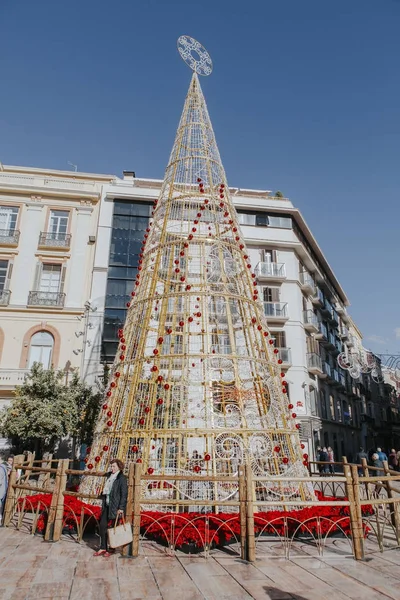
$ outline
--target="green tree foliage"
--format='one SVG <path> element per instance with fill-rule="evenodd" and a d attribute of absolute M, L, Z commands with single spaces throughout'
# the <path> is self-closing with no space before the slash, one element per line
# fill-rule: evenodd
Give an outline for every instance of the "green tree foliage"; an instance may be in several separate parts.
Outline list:
<path fill-rule="evenodd" d="M 283 198 L 284 197 L 283 193 L 279 190 L 275 192 L 275 197 L 279 198 Z"/>
<path fill-rule="evenodd" d="M 34 449 L 38 452 L 45 450 L 53 451 L 55 444 L 61 437 L 70 435 L 78 442 L 90 442 L 102 398 L 102 390 L 94 391 L 88 386 L 79 380 L 79 376 L 74 373 L 70 384 L 66 385 L 64 372 L 52 369 L 44 370 L 41 364 L 35 363 L 26 378 L 23 385 L 17 387 L 11 404 L 0 412 L 0 430 L 3 436 L 8 437 L 23 443 L 26 449 Z"/>

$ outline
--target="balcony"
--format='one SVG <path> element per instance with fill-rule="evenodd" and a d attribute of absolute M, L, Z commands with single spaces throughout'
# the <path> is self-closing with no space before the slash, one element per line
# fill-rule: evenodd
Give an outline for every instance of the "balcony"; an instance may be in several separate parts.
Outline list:
<path fill-rule="evenodd" d="M 326 299 L 324 299 L 324 301 L 322 305 L 320 310 L 330 319 L 332 319 L 333 308 L 330 302 Z"/>
<path fill-rule="evenodd" d="M 308 272 L 304 271 L 300 273 L 300 284 L 302 291 L 308 294 L 309 295 L 314 295 L 316 292 L 316 287 L 314 282 L 312 278 Z"/>
<path fill-rule="evenodd" d="M 337 385 L 341 385 L 340 375 L 338 371 L 335 369 L 331 369 L 332 378 L 333 382 Z"/>
<path fill-rule="evenodd" d="M 286 279 L 286 265 L 283 263 L 265 262 L 261 262 L 256 265 L 255 270 L 255 274 L 258 280 L 269 280 L 281 281 Z"/>
<path fill-rule="evenodd" d="M 330 364 L 326 362 L 324 362 L 323 365 L 323 372 L 327 378 L 328 377 L 329 379 L 333 379 L 332 372 L 332 370 Z"/>
<path fill-rule="evenodd" d="M 313 312 L 312 310 L 305 310 L 307 311 L 303 311 L 303 319 L 304 327 L 307 331 L 315 333 L 319 331 L 319 322 L 317 317 Z"/>
<path fill-rule="evenodd" d="M 326 341 L 328 340 L 328 332 L 327 328 L 324 323 L 320 322 L 319 322 L 318 326 L 318 330 L 315 336 L 315 338 L 319 340 Z"/>
<path fill-rule="evenodd" d="M 22 385 L 24 383 L 25 377 L 29 372 L 29 369 L 0 369 L 0 388 L 13 388 L 18 385 Z"/>
<path fill-rule="evenodd" d="M 10 299 L 11 291 L 9 290 L 2 290 L 4 291 L 0 291 L 0 306 L 8 306 Z"/>
<path fill-rule="evenodd" d="M 284 347 L 285 348 L 277 348 L 279 351 L 279 357 L 282 361 L 281 367 L 283 368 L 285 367 L 287 368 L 292 365 L 291 350 L 292 349 L 288 348 Z"/>
<path fill-rule="evenodd" d="M 7 246 L 14 247 L 18 246 L 19 239 L 20 235 L 20 231 L 19 230 L 11 229 L 0 229 L 0 245 L 3 246 Z"/>
<path fill-rule="evenodd" d="M 269 322 L 286 322 L 288 319 L 287 307 L 287 303 L 273 302 L 264 302 L 264 312 Z"/>
<path fill-rule="evenodd" d="M 355 343 L 354 337 L 350 334 L 348 336 L 347 345 L 349 348 L 354 347 Z"/>
<path fill-rule="evenodd" d="M 61 249 L 65 250 L 70 248 L 71 238 L 71 234 L 45 232 L 41 232 L 39 238 L 39 242 L 38 246 L 41 248 L 52 249 Z"/>
<path fill-rule="evenodd" d="M 342 326 L 339 334 L 342 340 L 344 341 L 348 339 L 349 335 L 349 331 L 346 326 Z"/>
<path fill-rule="evenodd" d="M 322 361 L 320 355 L 315 353 L 311 353 L 307 354 L 307 365 L 308 371 L 316 375 L 321 377 L 323 374 Z"/>
<path fill-rule="evenodd" d="M 323 293 L 320 289 L 321 288 L 316 287 L 315 289 L 315 293 L 313 295 L 311 299 L 311 302 L 315 305 L 313 306 L 322 307 L 325 305 L 325 301 Z"/>
<path fill-rule="evenodd" d="M 58 307 L 64 307 L 65 299 L 65 293 L 58 292 L 36 291 L 30 291 L 28 298 L 28 306 L 35 306 Z"/>

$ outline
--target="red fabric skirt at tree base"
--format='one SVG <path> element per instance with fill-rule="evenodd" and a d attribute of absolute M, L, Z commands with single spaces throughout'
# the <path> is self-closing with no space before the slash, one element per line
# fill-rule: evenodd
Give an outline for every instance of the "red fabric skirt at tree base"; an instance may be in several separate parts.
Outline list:
<path fill-rule="evenodd" d="M 141 515 L 141 534 L 162 544 L 172 544 L 177 548 L 183 548 L 188 545 L 201 550 L 204 545 L 221 546 L 240 539 L 240 522 L 238 513 L 166 513 L 159 511 L 144 511 Z M 340 533 L 351 536 L 349 507 L 321 506 L 316 501 L 315 505 L 298 510 L 284 511 L 272 510 L 254 513 L 255 534 L 287 536 L 324 536 Z M 66 495 L 64 502 L 64 526 L 72 531 L 83 520 L 100 521 L 101 508 L 85 503 L 74 497 Z M 46 527 L 48 511 L 51 503 L 52 494 L 39 494 L 25 498 L 25 512 L 36 511 L 39 506 L 38 532 L 43 532 Z M 370 504 L 362 507 L 363 516 L 373 515 L 373 509 Z M 338 499 L 323 496 L 320 492 L 315 492 L 319 501 L 334 501 Z M 364 533 L 368 533 L 368 527 L 364 524 Z M 24 497 L 18 503 L 22 507 Z"/>

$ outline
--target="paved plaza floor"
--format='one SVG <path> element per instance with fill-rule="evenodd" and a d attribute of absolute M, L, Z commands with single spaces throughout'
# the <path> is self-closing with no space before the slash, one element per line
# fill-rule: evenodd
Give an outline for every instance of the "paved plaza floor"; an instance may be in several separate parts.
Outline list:
<path fill-rule="evenodd" d="M 212 552 L 209 558 L 180 554 L 168 556 L 164 548 L 148 543 L 142 545 L 142 555 L 134 559 L 124 559 L 119 554 L 109 558 L 93 557 L 92 542 L 79 544 L 67 539 L 53 544 L 44 542 L 42 537 L 29 535 L 12 529 L 0 528 L 0 600 L 62 599 L 77 600 L 204 600 L 380 600 L 400 600 L 400 550 L 388 550 L 383 553 L 370 552 L 365 562 L 357 562 L 341 549 L 326 547 L 323 557 L 318 557 L 314 548 L 301 547 L 301 552 L 294 552 L 289 561 L 272 553 L 258 558 L 254 564 L 247 563 L 230 554 L 229 550 Z"/>

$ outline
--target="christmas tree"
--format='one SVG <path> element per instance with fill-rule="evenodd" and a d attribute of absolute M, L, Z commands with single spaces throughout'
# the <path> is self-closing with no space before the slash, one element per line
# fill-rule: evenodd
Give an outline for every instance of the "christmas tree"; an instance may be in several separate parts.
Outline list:
<path fill-rule="evenodd" d="M 111 458 L 141 463 L 145 474 L 234 475 L 240 463 L 249 462 L 255 475 L 269 477 L 263 484 L 266 498 L 312 497 L 309 485 L 295 484 L 276 485 L 274 478 L 281 475 L 296 477 L 307 475 L 307 456 L 302 452 L 296 418 L 289 400 L 280 358 L 268 329 L 257 285 L 223 168 L 198 75 L 211 73 L 212 63 L 203 47 L 193 39 L 184 36 L 177 41 L 180 53 L 194 70 L 159 197 L 154 203 L 151 220 L 144 236 L 137 273 L 124 329 L 119 331 L 119 347 L 87 464 L 88 469 L 105 470 Z M 185 498 L 223 499 L 235 493 L 236 485 L 180 482 L 179 491 Z M 93 492 L 99 480 L 89 477 L 82 486 Z"/>

